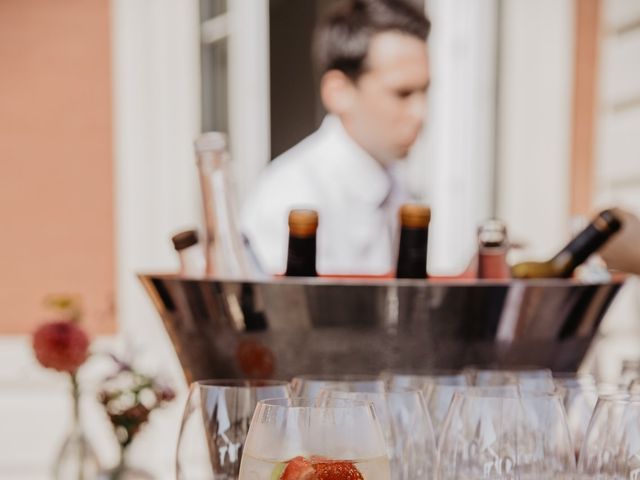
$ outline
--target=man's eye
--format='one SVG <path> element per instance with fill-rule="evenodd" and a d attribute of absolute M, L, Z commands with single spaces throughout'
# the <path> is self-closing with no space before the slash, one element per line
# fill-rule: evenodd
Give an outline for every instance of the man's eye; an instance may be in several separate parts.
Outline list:
<path fill-rule="evenodd" d="M 399 98 L 404 99 L 405 99 L 411 96 L 413 92 L 410 90 L 399 90 L 401 91 L 397 91 L 396 94 Z"/>

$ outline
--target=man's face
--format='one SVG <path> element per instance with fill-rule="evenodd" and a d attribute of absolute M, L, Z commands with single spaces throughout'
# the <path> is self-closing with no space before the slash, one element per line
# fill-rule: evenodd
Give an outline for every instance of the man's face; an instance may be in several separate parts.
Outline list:
<path fill-rule="evenodd" d="M 348 131 L 373 157 L 384 164 L 392 160 L 405 157 L 421 131 L 424 121 L 426 102 L 426 95 L 430 82 L 430 75 L 426 44 L 416 37 L 396 32 L 385 32 L 374 36 L 370 45 L 364 71 L 354 83 L 353 99 L 348 110 L 343 114 L 343 120 Z"/>

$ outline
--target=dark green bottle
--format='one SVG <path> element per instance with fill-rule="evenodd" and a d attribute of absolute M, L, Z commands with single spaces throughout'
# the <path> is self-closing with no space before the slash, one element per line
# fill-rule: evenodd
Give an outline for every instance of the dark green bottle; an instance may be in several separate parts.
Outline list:
<path fill-rule="evenodd" d="M 568 278 L 572 276 L 575 269 L 594 253 L 615 233 L 622 227 L 622 221 L 610 210 L 604 210 L 598 214 L 590 224 L 567 244 L 560 252 L 550 259 L 544 262 L 525 262 L 517 264 L 512 267 L 512 277 L 517 278 Z"/>
<path fill-rule="evenodd" d="M 428 277 L 427 268 L 428 232 L 431 215 L 431 211 L 429 207 L 419 204 L 405 204 L 401 206 L 399 213 L 400 219 L 400 237 L 396 273 L 396 278 L 413 279 L 424 279 Z"/>
<path fill-rule="evenodd" d="M 289 214 L 288 220 L 289 230 L 289 234 L 286 276 L 305 277 L 317 277 L 316 264 L 316 236 L 318 225 L 318 214 L 315 210 L 305 209 L 294 209 Z"/>

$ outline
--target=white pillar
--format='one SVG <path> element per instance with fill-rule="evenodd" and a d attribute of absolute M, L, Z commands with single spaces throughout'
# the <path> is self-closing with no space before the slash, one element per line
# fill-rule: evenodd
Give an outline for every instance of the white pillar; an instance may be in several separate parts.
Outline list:
<path fill-rule="evenodd" d="M 428 0 L 426 9 L 434 27 L 429 41 L 431 58 L 432 88 L 430 93 L 426 135 L 428 164 L 427 192 L 434 211 L 430 232 L 429 263 L 431 273 L 452 273 L 464 269 L 475 249 L 475 235 L 477 224 L 491 214 L 492 190 L 493 186 L 496 54 L 496 0 Z"/>
<path fill-rule="evenodd" d="M 500 119 L 500 170 L 498 189 L 498 213 L 508 222 L 511 238 L 525 242 L 529 248 L 522 254 L 528 258 L 545 257 L 554 253 L 569 236 L 569 219 L 570 153 L 574 56 L 574 0 L 503 0 L 504 7 L 502 27 L 503 31 L 501 76 Z"/>
<path fill-rule="evenodd" d="M 229 36 L 229 125 L 231 146 L 237 181 L 237 192 L 240 199 L 244 199 L 253 186 L 259 173 L 269 161 L 270 149 L 270 97 L 269 64 L 269 0 L 234 0 L 228 2 L 230 23 Z"/>
<path fill-rule="evenodd" d="M 170 239 L 172 233 L 185 227 L 197 226 L 200 222 L 200 200 L 192 142 L 200 130 L 200 78 L 198 1 L 194 0 L 112 0 L 113 86 L 116 218 L 117 300 L 116 309 L 121 339 L 133 350 L 139 367 L 151 372 L 161 372 L 173 379 L 174 386 L 181 387 L 182 376 L 177 359 L 159 317 L 136 277 L 137 271 L 176 271 L 178 264 Z M 135 450 L 159 478 L 168 478 L 167 473 L 172 472 L 181 406 L 178 401 L 164 412 L 159 412 L 140 435 L 140 447 Z M 142 447 L 152 444 L 154 448 L 148 451 Z M 163 442 L 153 441 L 163 437 Z"/>

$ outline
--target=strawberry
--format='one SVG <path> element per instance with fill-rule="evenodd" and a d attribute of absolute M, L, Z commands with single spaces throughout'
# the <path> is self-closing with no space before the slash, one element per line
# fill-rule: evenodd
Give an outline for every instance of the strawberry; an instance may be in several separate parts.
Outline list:
<path fill-rule="evenodd" d="M 342 461 L 326 461 L 324 462 L 314 463 L 313 467 L 315 468 L 316 478 L 318 480 L 364 480 L 363 476 L 352 462 Z"/>
<path fill-rule="evenodd" d="M 281 480 L 318 480 L 316 476 L 314 468 L 310 462 L 303 457 L 299 456 L 294 458 L 287 463 L 286 467 L 279 478 Z"/>

